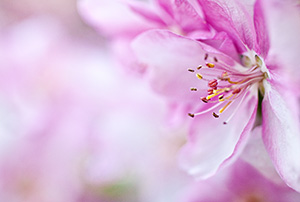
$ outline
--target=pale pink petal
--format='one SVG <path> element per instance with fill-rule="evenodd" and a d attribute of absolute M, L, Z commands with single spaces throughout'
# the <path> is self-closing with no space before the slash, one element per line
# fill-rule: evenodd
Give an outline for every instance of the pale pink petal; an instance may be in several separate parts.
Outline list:
<path fill-rule="evenodd" d="M 218 32 L 213 37 L 206 39 L 200 41 L 204 42 L 204 43 L 209 45 L 226 54 L 231 57 L 237 61 L 240 61 L 240 57 L 231 38 L 224 32 Z"/>
<path fill-rule="evenodd" d="M 145 67 L 137 62 L 137 59 L 135 55 L 131 49 L 130 45 L 132 40 L 131 38 L 117 38 L 111 42 L 111 47 L 114 54 L 114 58 L 117 63 L 118 61 L 118 65 L 123 68 L 125 67 L 126 72 L 128 69 L 128 73 L 136 73 L 143 74 L 141 73 L 145 72 Z"/>
<path fill-rule="evenodd" d="M 242 159 L 250 164 L 257 169 L 257 171 L 270 180 L 276 183 L 277 184 L 282 184 L 283 182 L 276 171 L 270 158 L 267 152 L 262 139 L 262 126 L 256 126 L 251 133 L 250 137 L 246 146 L 241 155 Z"/>
<path fill-rule="evenodd" d="M 227 32 L 237 45 L 238 49 L 241 53 L 246 51 L 245 44 L 250 49 L 255 48 L 256 38 L 256 34 L 254 25 L 253 20 L 253 1 L 224 0 L 199 0 L 199 2 L 203 8 L 207 22 L 213 26 L 217 31 L 223 31 Z"/>
<path fill-rule="evenodd" d="M 256 34 L 257 46 L 255 49 L 256 53 L 263 57 L 266 57 L 268 53 L 270 46 L 269 39 L 269 35 L 267 25 L 267 23 L 265 19 L 264 13 L 266 9 L 269 9 L 269 7 L 265 7 L 267 6 L 263 4 L 262 0 L 257 0 L 254 7 L 254 25 L 256 30 Z"/>
<path fill-rule="evenodd" d="M 133 1 L 128 4 L 132 11 L 135 12 L 142 17 L 145 18 L 146 21 L 154 22 L 158 27 L 161 26 L 166 27 L 167 25 L 165 21 L 164 21 L 160 12 L 160 9 L 156 8 L 151 2 L 143 2 Z"/>
<path fill-rule="evenodd" d="M 207 24 L 205 23 L 204 22 L 203 18 L 200 16 L 199 15 L 193 6 L 186 0 L 175 0 L 174 3 L 174 19 L 182 29 L 184 33 L 188 33 L 194 31 L 205 29 L 207 29 Z"/>
<path fill-rule="evenodd" d="M 172 0 L 154 0 L 154 1 L 158 6 L 159 7 L 160 7 L 163 12 L 164 10 L 164 13 L 168 15 L 169 18 L 173 18 L 174 16 L 172 4 Z M 166 15 L 165 17 L 167 17 Z"/>
<path fill-rule="evenodd" d="M 262 103 L 263 123 L 263 140 L 269 154 L 278 172 L 281 177 L 289 186 L 298 191 L 300 191 L 300 141 L 299 118 L 297 114 L 299 111 L 299 107 L 296 105 L 291 105 L 291 102 L 287 102 L 284 98 L 291 100 L 296 100 L 296 98 L 292 96 L 286 97 L 284 96 L 287 91 L 281 91 L 284 93 L 280 94 L 278 93 L 278 89 L 274 89 L 274 83 L 271 87 L 267 82 L 265 86 L 266 92 Z"/>
<path fill-rule="evenodd" d="M 87 22 L 96 28 L 100 31 L 110 36 L 120 35 L 127 36 L 125 35 L 133 36 L 152 27 L 152 24 L 144 19 L 136 13 L 132 12 L 127 4 L 125 4 L 125 1 L 119 0 L 109 0 L 111 1 L 103 0 L 80 0 L 78 3 L 78 8 L 79 12 L 83 18 Z"/>
<path fill-rule="evenodd" d="M 200 9 L 199 8 L 199 4 L 193 3 L 195 4 L 191 4 L 188 0 L 157 0 L 155 1 L 160 8 L 162 12 L 161 12 L 165 21 L 171 29 L 175 27 L 180 30 L 183 34 L 188 34 L 195 31 L 204 30 L 208 30 L 208 26 L 207 25 L 204 21 L 203 16 Z"/>
<path fill-rule="evenodd" d="M 201 64 L 205 64 L 204 58 L 205 53 L 212 52 L 221 60 L 227 60 L 226 62 L 232 62 L 233 60 L 226 57 L 212 48 L 197 41 L 186 38 L 165 30 L 151 30 L 140 35 L 133 41 L 132 46 L 135 53 L 140 62 L 148 67 L 148 74 L 151 84 L 155 91 L 164 95 L 171 99 L 178 100 L 185 102 L 193 102 L 195 105 L 201 101 L 199 96 L 206 94 L 207 82 L 198 79 L 195 74 L 188 71 L 189 68 L 196 70 L 197 67 Z M 199 88 L 198 92 L 191 92 L 189 88 L 194 87 Z"/>
<path fill-rule="evenodd" d="M 266 6 L 269 6 L 265 9 L 265 13 L 270 35 L 270 45 L 271 43 L 270 51 L 268 59 L 282 68 L 282 70 L 287 71 L 290 77 L 290 81 L 294 81 L 300 84 L 300 70 L 299 66 L 300 44 L 300 9 L 294 5 L 296 1 L 292 4 L 291 1 L 266 1 L 270 3 Z"/>
<path fill-rule="evenodd" d="M 194 118 L 195 119 L 191 127 L 189 142 L 184 146 L 180 156 L 180 165 L 191 174 L 199 178 L 204 179 L 213 175 L 222 167 L 230 163 L 237 158 L 246 144 L 256 116 L 257 98 L 256 94 L 251 94 L 249 91 L 239 107 L 238 108 L 241 98 L 235 102 L 227 109 L 222 113 L 218 119 L 214 118 L 212 114 L 212 111 Z M 237 112 L 227 124 L 223 124 L 237 108 Z"/>

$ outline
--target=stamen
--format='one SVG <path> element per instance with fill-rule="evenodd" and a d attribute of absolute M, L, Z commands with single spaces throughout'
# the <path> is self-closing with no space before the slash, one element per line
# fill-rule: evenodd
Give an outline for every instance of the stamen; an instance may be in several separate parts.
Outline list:
<path fill-rule="evenodd" d="M 242 90 L 239 88 L 235 89 L 234 89 L 232 93 L 233 94 L 237 94 Z"/>
<path fill-rule="evenodd" d="M 260 67 L 264 64 L 263 63 L 261 59 L 258 55 L 255 55 L 255 59 L 258 66 Z"/>
<path fill-rule="evenodd" d="M 208 58 L 208 53 L 206 53 L 204 59 L 205 60 L 209 59 Z"/>
<path fill-rule="evenodd" d="M 222 103 L 218 103 L 209 108 L 203 111 L 193 114 L 191 115 L 197 116 L 203 114 L 204 114 L 211 111 L 216 108 L 220 106 Z"/>
<path fill-rule="evenodd" d="M 224 94 L 223 94 L 218 97 L 219 101 L 224 101 L 223 97 L 224 99 Z"/>
<path fill-rule="evenodd" d="M 240 82 L 231 81 L 229 77 L 227 80 L 227 81 L 232 84 L 239 84 Z"/>
<path fill-rule="evenodd" d="M 206 65 L 208 68 L 212 68 L 216 66 L 212 63 L 206 63 Z"/>
<path fill-rule="evenodd" d="M 206 97 L 206 99 L 210 100 L 212 98 L 224 92 L 225 91 L 219 91 L 221 92 L 217 92 L 213 94 Z"/>
<path fill-rule="evenodd" d="M 213 115 L 215 118 L 219 118 L 219 115 L 214 112 L 213 111 Z"/>
<path fill-rule="evenodd" d="M 204 103 L 208 103 L 209 100 L 205 97 L 202 97 L 201 99 Z"/>
<path fill-rule="evenodd" d="M 189 116 L 193 118 L 194 118 L 195 115 L 191 113 L 188 113 Z"/>
<path fill-rule="evenodd" d="M 212 88 L 211 88 L 207 90 L 208 94 L 208 95 L 212 95 L 214 93 L 214 89 Z"/>
<path fill-rule="evenodd" d="M 247 67 L 251 67 L 252 63 L 250 58 L 248 56 L 242 55 L 241 56 L 241 61 L 243 66 Z"/>
<path fill-rule="evenodd" d="M 229 101 L 224 107 L 219 110 L 219 112 L 220 114 L 224 112 L 224 111 L 232 102 L 233 101 Z"/>
<path fill-rule="evenodd" d="M 246 96 L 247 92 L 247 91 L 249 88 L 249 87 L 243 91 L 245 92 L 243 95 L 243 96 L 238 104 L 235 108 L 235 109 L 228 119 L 225 121 L 224 120 L 224 124 L 227 124 L 232 118 L 236 113 L 241 105 L 241 104 L 244 100 Z"/>
<path fill-rule="evenodd" d="M 212 79 L 214 80 L 209 81 L 208 86 L 212 88 L 213 88 L 217 87 L 218 83 L 219 82 L 215 79 Z"/>
<path fill-rule="evenodd" d="M 187 69 L 190 72 L 196 72 L 197 78 L 206 82 L 208 87 L 206 97 L 201 97 L 201 101 L 205 103 L 210 103 L 210 108 L 200 112 L 194 114 L 189 112 L 189 116 L 193 117 L 210 111 L 215 118 L 219 118 L 224 111 L 231 107 L 235 101 L 240 103 L 234 105 L 235 109 L 233 110 L 230 110 L 229 114 L 225 113 L 226 119 L 229 115 L 229 118 L 222 124 L 227 124 L 236 112 L 241 103 L 245 98 L 247 91 L 252 85 L 256 84 L 261 85 L 262 80 L 269 78 L 268 72 L 265 72 L 265 68 L 263 60 L 257 55 L 251 53 L 246 55 L 241 55 L 241 63 L 236 63 L 236 68 L 232 68 L 232 66 L 219 59 L 215 56 L 210 56 L 209 58 L 209 53 L 205 53 L 204 60 L 207 60 L 204 65 L 200 65 L 196 68 Z M 202 91 L 202 89 L 200 90 L 195 87 L 191 87 L 190 90 L 193 91 Z M 247 68 L 241 70 L 241 64 Z M 205 68 L 202 71 L 202 67 L 207 67 Z M 199 73 L 195 71 L 200 70 Z M 232 111 L 234 111 L 233 115 Z"/>
<path fill-rule="evenodd" d="M 200 70 L 202 67 L 202 65 L 199 65 L 197 68 L 197 70 Z"/>
<path fill-rule="evenodd" d="M 200 74 L 198 73 L 196 74 L 197 78 L 202 79 L 204 77 Z"/>

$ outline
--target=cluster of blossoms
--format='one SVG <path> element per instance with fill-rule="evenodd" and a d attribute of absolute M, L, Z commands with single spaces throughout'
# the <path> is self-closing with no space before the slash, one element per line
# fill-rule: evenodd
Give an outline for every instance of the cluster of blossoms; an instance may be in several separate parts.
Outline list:
<path fill-rule="evenodd" d="M 248 152 L 247 148 L 254 136 L 259 135 L 263 142 L 266 152 L 257 155 L 263 156 L 267 152 L 275 169 L 284 182 L 296 191 L 300 192 L 300 143 L 299 96 L 300 74 L 298 60 L 300 49 L 300 13 L 298 1 L 291 1 L 281 2 L 277 0 L 242 0 L 169 0 L 135 1 L 117 0 L 109 2 L 98 0 L 80 0 L 79 5 L 79 10 L 84 19 L 109 37 L 112 42 L 112 50 L 123 65 L 129 68 L 142 70 L 143 78 L 147 79 L 154 90 L 165 97 L 173 110 L 179 113 L 183 111 L 185 117 L 193 119 L 186 120 L 190 126 L 188 141 L 182 149 L 180 155 L 180 165 L 189 173 L 198 178 L 205 179 L 214 175 L 220 170 L 236 161 L 237 158 Z M 270 167 L 266 165 L 259 168 L 262 173 L 267 173 L 265 169 Z M 257 167 L 256 159 L 245 159 Z M 244 201 L 264 201 L 264 199 L 250 199 Z M 109 9 L 116 10 L 107 15 Z"/>

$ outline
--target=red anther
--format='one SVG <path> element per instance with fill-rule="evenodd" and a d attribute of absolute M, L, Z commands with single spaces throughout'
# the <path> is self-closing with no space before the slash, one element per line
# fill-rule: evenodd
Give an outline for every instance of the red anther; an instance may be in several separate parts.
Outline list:
<path fill-rule="evenodd" d="M 239 88 L 235 89 L 234 89 L 232 93 L 232 94 L 236 94 L 240 93 L 241 89 Z"/>
<path fill-rule="evenodd" d="M 215 89 L 211 88 L 207 90 L 208 95 L 212 95 L 214 90 Z"/>
<path fill-rule="evenodd" d="M 215 88 L 218 84 L 217 80 L 216 79 L 212 79 L 214 80 L 209 81 L 208 86 L 212 88 Z"/>
<path fill-rule="evenodd" d="M 204 103 L 208 103 L 209 100 L 205 97 L 202 97 L 201 99 Z"/>

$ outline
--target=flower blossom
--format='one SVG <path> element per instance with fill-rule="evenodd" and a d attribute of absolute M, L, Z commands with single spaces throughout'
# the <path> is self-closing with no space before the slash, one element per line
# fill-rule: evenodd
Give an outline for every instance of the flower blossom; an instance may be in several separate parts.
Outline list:
<path fill-rule="evenodd" d="M 185 195 L 181 197 L 185 199 L 181 201 L 194 202 L 205 202 L 209 201 L 218 202 L 230 201 L 235 202 L 264 202 L 269 201 L 284 202 L 288 201 L 293 202 L 299 201 L 300 194 L 288 187 L 284 184 L 277 184 L 264 177 L 261 173 L 255 169 L 250 165 L 246 163 L 241 160 L 237 160 L 233 165 L 225 169 L 213 177 L 205 181 L 201 181 L 188 190 Z"/>
<path fill-rule="evenodd" d="M 182 151 L 180 161 L 183 167 L 192 175 L 204 179 L 214 175 L 218 170 L 234 161 L 243 150 L 255 126 L 262 125 L 262 138 L 266 149 L 278 173 L 287 185 L 300 192 L 300 160 L 299 99 L 299 73 L 297 61 L 299 54 L 300 41 L 297 36 L 300 32 L 300 20 L 299 9 L 290 3 L 283 4 L 277 1 L 258 0 L 254 2 L 217 0 L 199 0 L 198 2 L 204 13 L 204 19 L 210 27 L 213 37 L 195 39 L 187 36 L 183 36 L 166 30 L 152 30 L 139 35 L 132 44 L 135 53 L 140 62 L 149 67 L 148 74 L 154 89 L 160 93 L 189 107 L 187 112 L 192 118 L 189 139 Z"/>
<path fill-rule="evenodd" d="M 78 3 L 79 12 L 85 21 L 97 29 L 102 34 L 109 38 L 113 52 L 119 62 L 124 66 L 137 71 L 144 72 L 144 68 L 139 64 L 138 64 L 135 56 L 130 47 L 131 42 L 138 34 L 151 29 L 165 29 L 174 31 L 174 32 L 193 37 L 197 36 L 203 38 L 209 33 L 207 25 L 202 18 L 203 14 L 199 6 L 195 6 L 190 2 L 186 0 L 182 1 L 164 0 L 143 1 L 133 0 L 113 0 L 109 1 L 103 0 L 80 0 Z"/>

